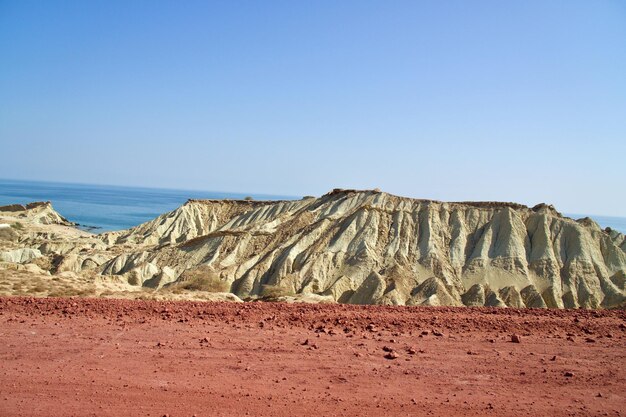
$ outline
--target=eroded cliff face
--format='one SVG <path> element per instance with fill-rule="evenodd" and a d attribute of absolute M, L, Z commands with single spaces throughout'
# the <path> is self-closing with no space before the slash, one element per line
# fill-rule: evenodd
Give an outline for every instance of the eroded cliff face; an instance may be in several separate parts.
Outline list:
<path fill-rule="evenodd" d="M 26 205 L 16 204 L 0 206 L 0 213 L 12 213 L 15 217 L 27 219 L 29 223 L 45 225 L 61 225 L 70 226 L 74 224 L 70 222 L 53 209 L 52 204 L 48 201 L 42 202 L 33 202 Z"/>
<path fill-rule="evenodd" d="M 66 221 L 48 205 L 27 209 L 24 217 L 40 228 L 21 232 L 18 240 L 6 248 L 30 248 L 42 252 L 37 262 L 54 274 L 98 274 L 100 280 L 117 280 L 159 291 L 186 280 L 193 273 L 197 276 L 207 273 L 241 298 L 262 296 L 270 289 L 273 293 L 294 294 L 311 299 L 366 304 L 490 306 L 573 308 L 611 308 L 624 306 L 626 299 L 626 240 L 622 234 L 609 230 L 602 230 L 590 219 L 573 220 L 562 216 L 552 207 L 544 204 L 531 208 L 513 203 L 451 203 L 403 198 L 376 191 L 336 190 L 319 198 L 270 202 L 220 200 L 191 200 L 179 208 L 132 229 L 99 235 L 85 234 L 69 235 L 40 225 L 49 222 L 66 225 Z"/>
<path fill-rule="evenodd" d="M 310 293 L 328 296 L 340 302 L 352 303 L 414 305 L 470 305 L 571 308 L 620 307 L 626 299 L 624 284 L 626 265 L 623 235 L 602 230 L 589 218 L 578 221 L 563 217 L 550 206 L 540 205 L 532 208 L 512 203 L 451 203 L 403 198 L 376 191 L 349 191 L 337 190 L 317 199 L 271 202 L 226 201 L 190 201 L 180 208 L 133 229 L 101 236 L 110 246 L 129 245 L 129 249 L 101 265 L 101 272 L 106 275 L 132 275 L 134 282 L 158 288 L 174 281 L 185 271 L 208 266 L 241 298 L 260 296 L 267 286 L 295 293 Z"/>

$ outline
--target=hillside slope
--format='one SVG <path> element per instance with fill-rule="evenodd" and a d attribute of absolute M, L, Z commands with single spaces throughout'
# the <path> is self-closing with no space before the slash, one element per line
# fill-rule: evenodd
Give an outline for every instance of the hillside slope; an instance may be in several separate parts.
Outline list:
<path fill-rule="evenodd" d="M 156 288 L 184 278 L 183 272 L 201 268 L 212 271 L 240 297 L 258 297 L 270 288 L 296 294 L 311 293 L 330 297 L 340 302 L 364 304 L 501 306 L 529 307 L 608 308 L 622 305 L 626 299 L 625 289 L 626 261 L 623 235 L 602 230 L 590 219 L 573 220 L 562 216 L 552 206 L 540 205 L 532 208 L 512 203 L 452 203 L 404 198 L 376 191 L 336 190 L 321 197 L 292 201 L 265 202 L 218 200 L 191 200 L 176 210 L 135 228 L 99 236 L 117 255 L 100 266 L 101 274 L 131 276 L 134 283 Z"/>

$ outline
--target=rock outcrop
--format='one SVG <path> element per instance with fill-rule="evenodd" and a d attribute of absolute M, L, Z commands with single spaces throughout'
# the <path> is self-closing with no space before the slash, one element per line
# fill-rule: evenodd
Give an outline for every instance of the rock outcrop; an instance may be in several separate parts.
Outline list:
<path fill-rule="evenodd" d="M 2 206 L 0 206 L 0 213 L 4 212 L 21 215 L 28 218 L 32 223 L 47 225 L 56 224 L 70 226 L 74 224 L 55 211 L 49 201 L 45 202 L 35 202 L 24 205 L 17 204 Z"/>
<path fill-rule="evenodd" d="M 22 248 L 4 252 L 0 252 L 0 261 L 16 263 L 25 263 L 42 256 L 41 252 L 39 250 L 30 248 Z"/>
<path fill-rule="evenodd" d="M 161 291 L 175 285 L 186 271 L 207 269 L 241 299 L 260 298 L 269 287 L 276 299 L 283 292 L 284 296 L 362 304 L 502 306 L 542 308 L 613 308 L 625 304 L 626 244 L 623 234 L 603 229 L 590 219 L 574 220 L 563 216 L 550 205 L 541 204 L 531 208 L 515 203 L 479 202 L 444 202 L 404 198 L 377 191 L 335 190 L 321 197 L 290 201 L 191 200 L 177 209 L 136 227 L 123 231 L 65 239 L 39 236 L 24 240 L 33 248 L 38 241 L 43 254 L 54 259 L 53 266 L 60 271 L 95 271 L 105 277 L 116 276 L 134 285 Z"/>
<path fill-rule="evenodd" d="M 238 201 L 190 201 L 178 209 L 133 229 L 101 236 L 107 242 L 140 245 L 141 251 L 123 254 L 103 265 L 105 274 L 122 274 L 138 266 L 137 259 L 155 266 L 151 279 L 165 267 L 180 272 L 201 265 L 211 266 L 230 287 L 232 292 L 243 298 L 259 296 L 266 285 L 282 287 L 288 292 L 330 296 L 339 302 L 429 305 L 472 305 L 586 308 L 612 307 L 625 302 L 623 279 L 626 263 L 623 236 L 614 232 L 603 231 L 590 219 L 574 220 L 564 217 L 551 206 L 542 204 L 531 208 L 514 203 L 476 202 L 451 203 L 403 198 L 375 191 L 336 190 L 317 199 L 270 202 Z"/>

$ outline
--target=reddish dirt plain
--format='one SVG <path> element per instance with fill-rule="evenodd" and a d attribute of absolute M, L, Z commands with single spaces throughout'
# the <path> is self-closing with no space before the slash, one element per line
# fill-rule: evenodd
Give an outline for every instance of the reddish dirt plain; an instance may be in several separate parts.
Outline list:
<path fill-rule="evenodd" d="M 469 308 L 430 308 L 332 305 L 292 305 L 276 303 L 213 303 L 78 299 L 0 298 L 0 416 L 140 415 L 153 416 L 287 416 L 304 415 L 345 416 L 555 416 L 626 415 L 626 315 L 624 311 L 575 311 Z M 511 343 L 511 334 L 520 335 L 521 343 Z"/>

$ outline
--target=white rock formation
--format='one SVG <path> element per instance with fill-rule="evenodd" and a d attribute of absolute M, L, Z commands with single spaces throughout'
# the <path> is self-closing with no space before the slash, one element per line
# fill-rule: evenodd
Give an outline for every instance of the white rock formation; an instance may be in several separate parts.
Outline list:
<path fill-rule="evenodd" d="M 270 202 L 238 201 L 190 201 L 178 209 L 133 229 L 101 236 L 104 241 L 137 245 L 142 249 L 136 252 L 125 252 L 105 264 L 102 270 L 104 274 L 122 274 L 136 267 L 141 262 L 149 262 L 161 269 L 166 266 L 180 272 L 204 264 L 210 266 L 231 285 L 232 291 L 241 297 L 260 296 L 264 285 L 281 286 L 290 292 L 328 296 L 341 302 L 428 305 L 474 305 L 587 308 L 616 307 L 626 301 L 623 285 L 626 263 L 623 235 L 602 230 L 590 219 L 573 220 L 562 216 L 550 206 L 542 204 L 532 208 L 512 203 L 451 203 L 403 198 L 375 191 L 351 191 L 337 190 L 317 199 Z"/>
<path fill-rule="evenodd" d="M 17 249 L 0 253 L 0 261 L 16 263 L 26 263 L 32 260 L 42 256 L 41 252 L 39 250 L 30 248 L 20 248 L 22 249 Z"/>
<path fill-rule="evenodd" d="M 49 225 L 54 224 L 71 226 L 69 225 L 74 225 L 54 210 L 50 202 L 33 202 L 24 206 L 19 204 L 17 204 L 6 206 L 0 206 L 0 212 L 19 214 L 28 218 L 30 222 L 38 224 Z"/>
<path fill-rule="evenodd" d="M 122 284 L 135 288 L 141 286 L 165 293 L 177 283 L 186 270 L 211 271 L 231 292 L 244 299 L 262 297 L 269 287 L 272 298 L 288 300 L 321 300 L 365 304 L 502 306 L 544 308 L 614 308 L 626 305 L 626 240 L 623 234 L 608 229 L 603 230 L 590 219 L 573 220 L 562 216 L 551 206 L 543 204 L 531 208 L 515 203 L 473 202 L 452 203 L 404 198 L 377 191 L 336 190 L 321 197 L 292 201 L 191 200 L 175 210 L 134 228 L 96 236 L 65 226 L 69 223 L 46 202 L 33 205 L 0 207 L 0 216 L 7 225 L 19 220 L 25 227 L 14 236 L 0 235 L 4 248 L 14 249 L 1 255 L 10 262 L 26 262 L 41 253 L 46 257 L 36 263 L 58 274 L 80 274 L 88 278 L 97 272 L 104 281 L 117 277 Z"/>

